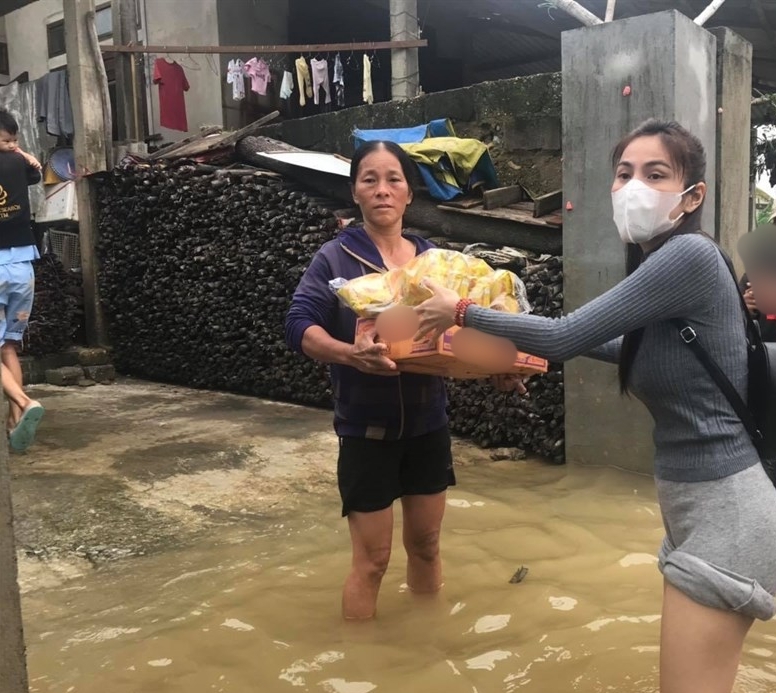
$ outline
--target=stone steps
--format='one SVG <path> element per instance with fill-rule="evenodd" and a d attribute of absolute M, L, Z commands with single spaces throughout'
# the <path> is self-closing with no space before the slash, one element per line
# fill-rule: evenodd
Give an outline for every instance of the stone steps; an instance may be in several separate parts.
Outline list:
<path fill-rule="evenodd" d="M 73 347 L 60 353 L 40 357 L 24 356 L 20 358 L 25 385 L 46 383 L 58 386 L 80 386 L 84 387 L 96 384 L 107 384 L 113 382 L 116 376 L 115 368 L 111 364 L 110 354 L 108 350 L 100 348 Z"/>

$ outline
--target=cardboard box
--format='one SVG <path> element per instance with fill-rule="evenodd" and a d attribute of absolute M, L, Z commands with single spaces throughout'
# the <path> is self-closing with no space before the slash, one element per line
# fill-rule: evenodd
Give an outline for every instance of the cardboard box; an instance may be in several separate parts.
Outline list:
<path fill-rule="evenodd" d="M 475 366 L 460 361 L 454 356 L 451 345 L 452 335 L 461 328 L 453 327 L 436 340 L 428 338 L 420 341 L 407 340 L 387 344 L 389 350 L 386 356 L 396 362 L 400 371 L 422 374 L 435 375 L 459 379 L 469 379 L 484 378 L 498 374 L 479 369 Z M 508 372 L 526 376 L 547 372 L 548 368 L 547 360 L 518 351 L 514 367 Z M 356 336 L 374 328 L 375 320 L 370 318 L 358 318 L 356 326 Z"/>

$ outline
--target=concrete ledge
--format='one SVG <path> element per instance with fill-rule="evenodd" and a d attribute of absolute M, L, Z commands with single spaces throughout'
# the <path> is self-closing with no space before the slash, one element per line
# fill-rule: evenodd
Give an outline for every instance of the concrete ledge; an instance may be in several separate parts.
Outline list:
<path fill-rule="evenodd" d="M 509 183 L 515 174 L 506 163 L 510 158 L 525 162 L 527 153 L 543 150 L 560 160 L 561 77 L 559 73 L 544 74 L 482 83 L 470 87 L 428 94 L 409 100 L 365 105 L 268 126 L 260 130 L 259 134 L 286 142 L 297 147 L 352 156 L 354 149 L 352 133 L 355 128 L 374 129 L 408 127 L 439 118 L 451 118 L 460 136 L 479 136 L 471 133 L 480 132 L 491 148 L 491 154 L 500 177 Z M 550 165 L 547 172 L 534 177 L 547 183 L 536 187 L 540 194 L 560 187 L 559 166 Z M 499 133 L 500 141 L 488 139 L 487 132 Z"/>

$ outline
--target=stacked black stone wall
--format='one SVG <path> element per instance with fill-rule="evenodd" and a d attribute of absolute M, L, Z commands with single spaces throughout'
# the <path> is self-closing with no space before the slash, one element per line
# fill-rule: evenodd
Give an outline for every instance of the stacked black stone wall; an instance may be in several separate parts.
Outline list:
<path fill-rule="evenodd" d="M 99 195 L 101 290 L 107 313 L 116 366 L 120 372 L 157 381 L 242 393 L 314 406 L 330 406 L 331 393 L 324 367 L 290 352 L 284 343 L 284 319 L 294 290 L 317 248 L 337 234 L 337 220 L 322 202 L 278 176 L 249 172 L 208 172 L 197 166 L 166 167 L 138 166 L 115 170 L 101 181 Z M 450 381 L 451 419 L 455 432 L 471 436 L 480 444 L 517 446 L 562 461 L 562 373 L 556 370 L 531 382 L 531 398 L 495 394 L 490 386 Z M 556 312 L 559 304 L 560 261 L 556 258 L 527 270 L 529 296 L 539 311 Z"/>

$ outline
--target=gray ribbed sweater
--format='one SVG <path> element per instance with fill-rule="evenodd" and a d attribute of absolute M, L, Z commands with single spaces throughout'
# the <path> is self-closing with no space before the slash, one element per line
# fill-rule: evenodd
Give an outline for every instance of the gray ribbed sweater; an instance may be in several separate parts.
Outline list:
<path fill-rule="evenodd" d="M 507 337 L 520 349 L 558 363 L 582 355 L 613 362 L 618 360 L 622 334 L 645 327 L 644 337 L 634 364 L 631 377 L 631 390 L 647 406 L 654 420 L 655 476 L 670 481 L 705 481 L 724 477 L 759 463 L 759 456 L 738 417 L 709 375 L 669 322 L 670 318 L 684 318 L 697 332 L 699 339 L 741 394 L 746 398 L 747 362 L 744 324 L 738 289 L 718 249 L 707 237 L 696 234 L 675 236 L 645 260 L 639 269 L 612 289 L 564 318 L 552 319 L 526 314 L 512 315 L 472 306 L 466 312 L 465 325 L 492 334 Z"/>

